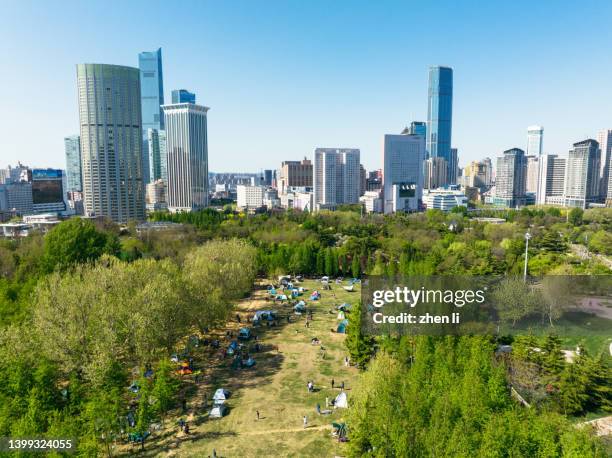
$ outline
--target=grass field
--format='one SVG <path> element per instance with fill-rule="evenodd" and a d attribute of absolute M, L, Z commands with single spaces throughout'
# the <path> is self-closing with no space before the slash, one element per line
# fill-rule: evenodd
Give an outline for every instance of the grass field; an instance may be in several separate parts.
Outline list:
<path fill-rule="evenodd" d="M 262 282 L 250 297 L 237 305 L 244 326 L 246 317 L 258 310 L 276 309 L 282 318 L 276 327 L 261 326 L 253 329 L 263 349 L 258 353 L 251 353 L 257 364 L 251 369 L 232 369 L 230 357 L 223 358 L 220 351 L 209 347 L 199 347 L 193 355 L 196 366 L 203 369 L 203 379 L 197 384 L 191 379 L 185 385 L 186 412 L 176 411 L 171 417 L 166 419 L 162 428 L 152 434 L 143 452 L 138 452 L 138 446 L 123 451 L 129 454 L 138 453 L 142 456 L 205 457 L 212 455 L 214 449 L 219 457 L 313 456 L 330 457 L 343 454 L 345 445 L 331 437 L 331 421 L 343 421 L 347 409 L 335 409 L 331 415 L 319 415 L 316 411 L 317 402 L 324 411 L 326 396 L 331 400 L 340 392 L 337 385 L 344 381 L 350 404 L 352 386 L 357 377 L 357 368 L 344 366 L 344 358 L 347 354 L 344 345 L 345 335 L 329 331 L 338 324 L 336 306 L 345 302 L 356 304 L 360 296 L 359 288 L 354 292 L 346 292 L 340 285 L 332 284 L 332 291 L 321 291 L 319 282 L 307 280 L 299 284 L 309 290 L 302 298 L 314 315 L 309 328 L 305 328 L 306 316 L 294 315 L 292 307 L 265 300 L 268 295 Z M 230 391 L 229 414 L 221 419 L 207 419 L 211 396 L 220 386 Z M 227 347 L 230 341 L 223 336 L 228 329 L 236 333 L 241 326 L 233 319 L 224 330 L 219 330 L 222 348 Z M 176 424 L 179 418 L 185 419 L 191 428 L 188 435 L 181 432 Z M 319 301 L 309 301 L 309 293 L 317 288 L 323 295 Z M 311 344 L 311 337 L 318 337 L 325 350 L 322 357 L 321 346 Z M 310 394 L 307 389 L 308 379 L 314 382 L 316 391 Z M 303 415 L 308 417 L 308 428 L 303 427 Z M 332 377 L 337 384 L 335 389 L 330 388 Z M 257 409 L 260 413 L 260 420 L 255 419 Z M 291 316 L 291 324 L 285 319 L 287 315 Z"/>

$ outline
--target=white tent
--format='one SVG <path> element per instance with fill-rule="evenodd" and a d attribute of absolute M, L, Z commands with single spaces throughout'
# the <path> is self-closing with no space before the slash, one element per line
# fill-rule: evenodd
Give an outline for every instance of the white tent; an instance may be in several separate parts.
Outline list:
<path fill-rule="evenodd" d="M 348 408 L 348 405 L 347 394 L 343 391 L 337 395 L 335 399 L 334 404 L 335 408 Z"/>
<path fill-rule="evenodd" d="M 213 402 L 216 404 L 222 404 L 224 403 L 226 399 L 228 399 L 230 395 L 229 391 L 226 390 L 222 388 L 220 388 L 215 391 L 215 393 L 213 397 Z"/>
<path fill-rule="evenodd" d="M 211 410 L 210 409 L 209 416 L 211 418 L 220 418 L 226 415 L 228 411 L 228 407 L 226 405 L 222 404 L 215 404 Z"/>

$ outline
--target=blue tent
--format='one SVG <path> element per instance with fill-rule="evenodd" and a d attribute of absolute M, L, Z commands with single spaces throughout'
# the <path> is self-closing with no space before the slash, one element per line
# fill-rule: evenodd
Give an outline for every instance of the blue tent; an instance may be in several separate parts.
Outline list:
<path fill-rule="evenodd" d="M 339 333 L 346 333 L 346 329 L 348 325 L 348 321 L 349 320 L 345 319 L 338 324 L 337 331 Z"/>
<path fill-rule="evenodd" d="M 301 313 L 305 311 L 306 309 L 305 304 L 303 301 L 299 301 L 294 307 L 294 311 L 298 313 Z"/>
<path fill-rule="evenodd" d="M 251 335 L 251 332 L 249 328 L 242 328 L 239 330 L 238 337 L 239 339 L 246 340 L 250 339 Z"/>
<path fill-rule="evenodd" d="M 276 311 L 268 310 L 263 310 L 255 312 L 255 315 L 253 319 L 254 322 L 257 322 L 265 320 L 270 321 L 274 321 L 276 318 Z"/>

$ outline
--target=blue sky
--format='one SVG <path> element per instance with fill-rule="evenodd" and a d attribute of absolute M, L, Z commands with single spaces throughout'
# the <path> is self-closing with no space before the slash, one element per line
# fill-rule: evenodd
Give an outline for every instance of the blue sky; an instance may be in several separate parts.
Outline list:
<path fill-rule="evenodd" d="M 78 132 L 75 64 L 85 62 L 108 63 L 137 66 L 137 53 L 162 47 L 165 94 L 180 86 L 197 92 L 198 102 L 211 107 L 209 114 L 209 158 L 211 171 L 253 171 L 277 167 L 282 160 L 310 157 L 315 147 L 359 147 L 366 169 L 381 167 L 383 134 L 398 132 L 412 120 L 426 120 L 428 65 L 441 64 L 454 67 L 453 146 L 459 148 L 460 164 L 487 156 L 494 157 L 510 147 L 526 147 L 526 126 L 539 123 L 545 127 L 544 152 L 565 153 L 573 142 L 596 135 L 597 129 L 612 128 L 612 2 L 514 1 L 375 2 L 367 1 L 152 1 L 0 1 L 0 48 L 2 59 L 0 75 L 0 166 L 20 161 L 33 166 L 64 167 L 63 137 Z"/>

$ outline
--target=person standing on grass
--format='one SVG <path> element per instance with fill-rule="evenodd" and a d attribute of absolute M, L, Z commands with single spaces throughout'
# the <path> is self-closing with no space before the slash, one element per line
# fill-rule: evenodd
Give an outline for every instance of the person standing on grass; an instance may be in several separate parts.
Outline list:
<path fill-rule="evenodd" d="M 306 429 L 307 427 L 308 419 L 307 421 L 307 417 L 308 416 L 304 415 L 303 420 L 303 428 Z"/>
<path fill-rule="evenodd" d="M 331 388 L 334 389 L 335 382 L 333 378 L 332 377 L 331 384 Z"/>

